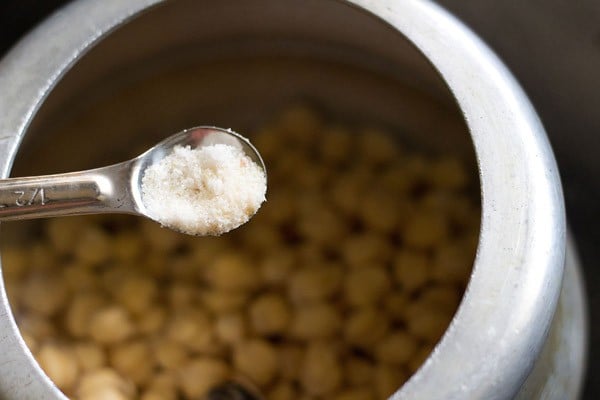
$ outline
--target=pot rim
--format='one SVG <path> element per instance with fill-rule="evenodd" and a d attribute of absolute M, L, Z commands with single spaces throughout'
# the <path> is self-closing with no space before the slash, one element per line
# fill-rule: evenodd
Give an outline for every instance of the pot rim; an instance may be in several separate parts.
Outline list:
<path fill-rule="evenodd" d="M 562 192 L 557 167 L 543 127 L 525 94 L 498 58 L 465 26 L 440 7 L 428 0 L 395 1 L 391 0 L 346 0 L 345 2 L 371 13 L 403 34 L 434 66 L 453 94 L 464 116 L 473 141 L 479 167 L 482 197 L 482 217 L 479 244 L 471 278 L 459 309 L 446 333 L 424 365 L 392 398 L 397 399 L 452 399 L 465 398 L 506 399 L 514 397 L 529 374 L 546 338 L 554 313 L 561 287 L 565 254 L 565 216 Z M 0 108 L 3 112 L 0 129 L 0 175 L 7 177 L 21 141 L 41 104 L 71 66 L 97 42 L 131 18 L 164 0 L 80 0 L 66 6 L 25 37 L 0 63 Z M 6 362 L 0 363 L 0 397 L 14 398 L 65 399 L 36 363 L 20 335 L 9 306 L 2 280 L 0 280 L 0 348 Z M 431 385 L 426 382 L 443 382 L 443 385 Z"/>

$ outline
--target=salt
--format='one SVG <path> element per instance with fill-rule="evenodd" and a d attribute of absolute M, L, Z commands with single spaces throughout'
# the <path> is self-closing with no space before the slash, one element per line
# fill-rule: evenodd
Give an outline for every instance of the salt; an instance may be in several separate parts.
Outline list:
<path fill-rule="evenodd" d="M 214 144 L 193 149 L 188 146 L 176 146 L 171 154 L 146 169 L 142 178 L 142 200 L 150 216 L 165 226 L 187 234 L 204 236 L 209 235 L 217 236 L 236 228 L 248 221 L 256 212 L 265 200 L 266 186 L 266 175 L 262 168 L 249 158 L 241 149 L 225 144 Z"/>

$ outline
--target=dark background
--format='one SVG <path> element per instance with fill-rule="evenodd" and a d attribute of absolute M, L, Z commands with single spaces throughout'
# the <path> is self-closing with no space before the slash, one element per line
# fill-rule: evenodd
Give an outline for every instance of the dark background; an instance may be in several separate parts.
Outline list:
<path fill-rule="evenodd" d="M 526 90 L 544 122 L 555 151 L 561 171 L 570 226 L 575 236 L 586 280 L 590 325 L 590 348 L 588 356 L 588 370 L 583 399 L 600 399 L 600 373 L 597 362 L 600 358 L 600 342 L 594 339 L 600 335 L 600 274 L 596 263 L 600 255 L 600 179 L 600 162 L 598 154 L 600 150 L 600 0 L 438 0 L 441 4 L 451 10 L 487 41 L 506 63 Z M 63 0 L 0 0 L 0 55 L 4 54 L 16 41 L 42 19 L 67 1 Z"/>

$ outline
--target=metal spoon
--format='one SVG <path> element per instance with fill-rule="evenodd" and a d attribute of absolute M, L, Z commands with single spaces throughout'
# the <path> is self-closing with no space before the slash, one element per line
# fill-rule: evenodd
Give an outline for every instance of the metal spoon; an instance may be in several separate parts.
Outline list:
<path fill-rule="evenodd" d="M 185 130 L 167 138 L 134 159 L 105 167 L 77 172 L 40 176 L 4 179 L 0 181 L 0 221 L 32 219 L 58 216 L 106 213 L 122 213 L 140 215 L 155 220 L 147 211 L 142 201 L 141 192 L 141 182 L 145 169 L 167 156 L 176 145 L 196 147 L 218 144 L 228 144 L 240 148 L 266 172 L 266 169 L 259 153 L 246 138 L 230 130 L 214 127 L 202 126 Z"/>

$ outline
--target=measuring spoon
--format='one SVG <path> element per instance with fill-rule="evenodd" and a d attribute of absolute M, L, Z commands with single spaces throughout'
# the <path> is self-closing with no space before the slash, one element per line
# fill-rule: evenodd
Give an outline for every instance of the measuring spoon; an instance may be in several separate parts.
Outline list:
<path fill-rule="evenodd" d="M 207 126 L 201 126 L 182 131 L 167 138 L 134 159 L 105 167 L 83 171 L 40 176 L 12 178 L 0 180 L 0 221 L 30 219 L 71 215 L 110 213 L 121 213 L 139 215 L 157 221 L 147 210 L 142 201 L 142 178 L 145 170 L 171 153 L 175 146 L 189 146 L 193 149 L 198 147 L 219 144 L 231 145 L 240 149 L 265 171 L 267 171 L 260 155 L 254 146 L 244 137 L 230 130 Z"/>

